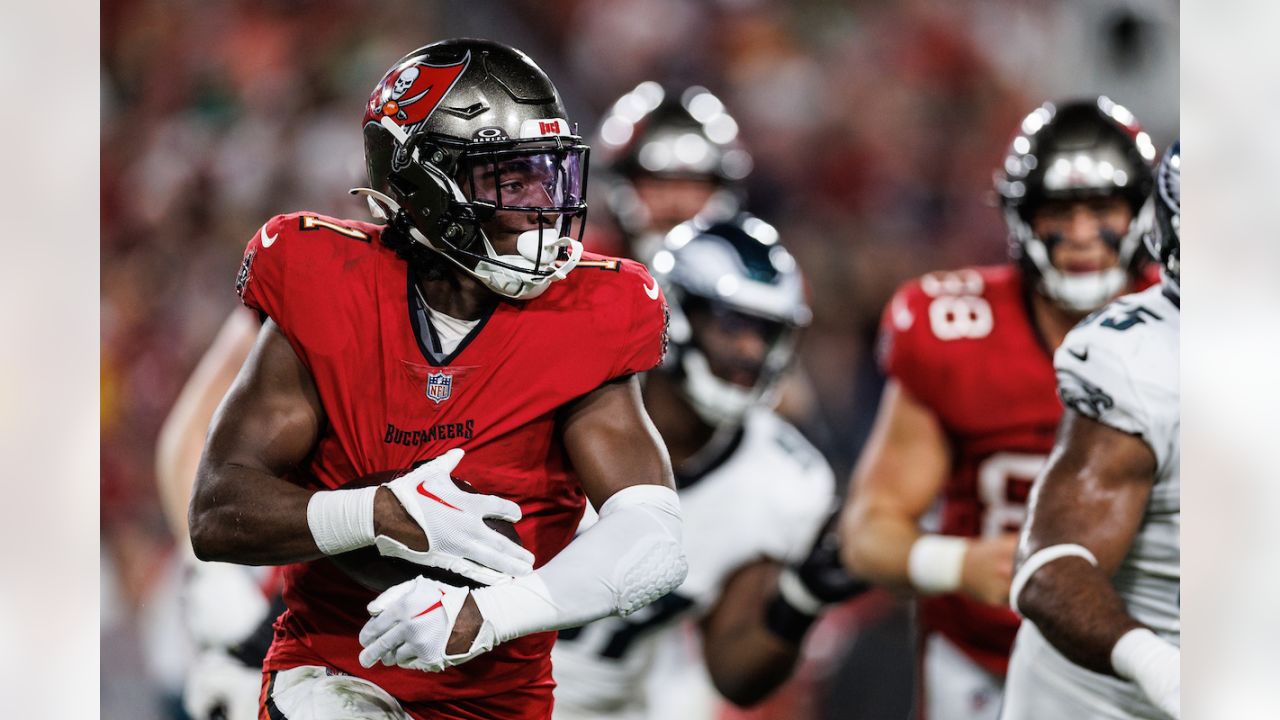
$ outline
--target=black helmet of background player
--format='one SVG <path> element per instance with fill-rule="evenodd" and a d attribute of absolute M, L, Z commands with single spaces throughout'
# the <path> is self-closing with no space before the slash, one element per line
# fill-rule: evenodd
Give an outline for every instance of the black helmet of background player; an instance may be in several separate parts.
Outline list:
<path fill-rule="evenodd" d="M 703 420 L 715 427 L 738 423 L 752 406 L 767 400 L 791 360 L 800 329 L 808 325 L 811 319 L 803 277 L 793 257 L 780 245 L 777 229 L 750 214 L 742 213 L 725 221 L 691 220 L 673 228 L 651 262 L 655 276 L 663 286 L 670 304 L 669 341 L 670 352 L 661 370 L 676 377 L 686 399 Z"/>
<path fill-rule="evenodd" d="M 660 246 L 664 235 L 677 224 L 699 214 L 718 219 L 731 218 L 742 202 L 742 182 L 752 169 L 752 159 L 738 141 L 738 125 L 719 99 L 705 88 L 694 86 L 679 91 L 648 80 L 617 100 L 601 120 L 595 144 L 607 178 L 606 201 L 625 235 L 632 257 L 647 263 Z"/>
<path fill-rule="evenodd" d="M 1032 277 L 1038 278 L 1038 290 L 1066 310 L 1083 313 L 1100 307 L 1127 288 L 1146 256 L 1139 251 L 1151 221 L 1150 191 L 1155 148 L 1129 111 L 1105 97 L 1087 100 L 1058 103 L 1047 102 L 1026 116 L 994 181 L 1010 232 L 1011 254 Z M 1068 212 L 1080 202 L 1105 212 L 1111 199 L 1122 199 L 1130 214 L 1127 228 L 1101 228 L 1100 237 L 1119 260 L 1111 267 L 1071 273 L 1054 265 L 1051 258 L 1063 235 L 1055 233 L 1041 238 L 1034 228 L 1037 218 L 1059 212 Z"/>
<path fill-rule="evenodd" d="M 1155 218 L 1154 229 L 1147 237 L 1148 249 L 1161 265 L 1163 282 L 1177 295 L 1180 290 L 1180 139 L 1168 148 L 1156 172 L 1153 198 L 1155 205 Z"/>
<path fill-rule="evenodd" d="M 516 299 L 534 298 L 573 269 L 582 253 L 581 234 L 586 215 L 585 196 L 588 148 L 575 133 L 554 84 L 528 56 L 513 48 L 488 40 L 454 39 L 423 46 L 396 62 L 373 90 L 363 120 L 366 163 L 371 187 L 352 191 L 368 195 L 373 212 L 389 220 L 388 239 L 409 258 L 432 259 L 421 247 L 443 256 L 499 294 Z M 514 252 L 500 253 L 491 242 L 499 236 L 518 235 Z"/>

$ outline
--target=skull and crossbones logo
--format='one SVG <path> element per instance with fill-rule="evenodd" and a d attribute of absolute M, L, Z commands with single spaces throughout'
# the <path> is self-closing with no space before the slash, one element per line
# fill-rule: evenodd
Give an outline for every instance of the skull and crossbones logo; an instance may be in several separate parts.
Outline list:
<path fill-rule="evenodd" d="M 392 85 L 389 99 L 383 103 L 382 110 L 385 115 L 393 116 L 402 122 L 408 121 L 408 117 L 402 108 L 411 105 L 426 96 L 431 90 L 433 86 L 430 85 L 421 92 L 407 99 L 402 99 L 421 75 L 418 66 L 410 66 L 402 71 L 395 79 Z"/>

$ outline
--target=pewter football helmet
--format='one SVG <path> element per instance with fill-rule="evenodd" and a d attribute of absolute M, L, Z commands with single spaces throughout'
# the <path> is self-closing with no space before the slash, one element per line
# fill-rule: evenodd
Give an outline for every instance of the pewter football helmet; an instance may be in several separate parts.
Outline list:
<path fill-rule="evenodd" d="M 489 40 L 459 39 L 438 42 L 415 50 L 394 64 L 374 89 L 364 115 L 364 144 L 370 187 L 354 190 L 369 197 L 373 212 L 389 220 L 388 240 L 412 238 L 404 254 L 412 255 L 422 247 L 443 256 L 499 294 L 520 300 L 535 297 L 571 271 L 582 254 L 581 235 L 586 215 L 585 197 L 588 149 L 568 119 L 564 105 L 552 81 L 528 56 L 513 48 Z M 499 254 L 482 227 L 507 212 L 536 218 L 536 227 L 520 233 L 515 254 Z"/>

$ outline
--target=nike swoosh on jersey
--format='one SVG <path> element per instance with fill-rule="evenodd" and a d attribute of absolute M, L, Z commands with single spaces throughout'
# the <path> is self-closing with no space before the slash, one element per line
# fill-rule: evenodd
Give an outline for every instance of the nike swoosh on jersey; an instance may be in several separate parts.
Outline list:
<path fill-rule="evenodd" d="M 651 300 L 657 300 L 659 293 L 659 289 L 656 279 L 651 287 L 646 285 L 644 288 L 645 292 Z"/>
<path fill-rule="evenodd" d="M 1086 347 L 1081 353 L 1073 349 L 1069 348 L 1067 349 L 1069 353 L 1080 361 L 1083 362 L 1087 361 L 1088 355 L 1088 348 Z"/>
<path fill-rule="evenodd" d="M 264 224 L 261 229 L 261 243 L 262 247 L 267 248 L 271 246 L 278 238 L 278 234 L 274 235 L 268 234 L 266 224 Z"/>
<path fill-rule="evenodd" d="M 460 509 L 427 490 L 425 487 L 425 481 L 417 486 L 418 493 L 449 508 L 461 511 Z"/>

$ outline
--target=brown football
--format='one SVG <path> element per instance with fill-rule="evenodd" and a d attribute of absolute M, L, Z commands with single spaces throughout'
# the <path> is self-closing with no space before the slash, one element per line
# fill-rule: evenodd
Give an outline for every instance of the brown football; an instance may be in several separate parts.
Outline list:
<path fill-rule="evenodd" d="M 441 582 L 457 586 L 480 587 L 478 583 L 457 574 L 437 568 L 419 565 L 403 559 L 384 556 L 373 546 L 331 556 L 327 558 L 359 584 L 371 590 L 380 592 L 420 575 Z M 384 484 L 408 472 L 408 470 L 391 470 L 376 472 L 350 481 L 342 488 L 359 488 Z M 490 527 L 518 544 L 522 543 L 513 523 L 501 519 L 489 518 L 484 521 Z M 466 481 L 454 478 L 455 484 L 462 490 L 473 493 L 478 491 Z"/>

